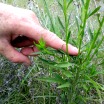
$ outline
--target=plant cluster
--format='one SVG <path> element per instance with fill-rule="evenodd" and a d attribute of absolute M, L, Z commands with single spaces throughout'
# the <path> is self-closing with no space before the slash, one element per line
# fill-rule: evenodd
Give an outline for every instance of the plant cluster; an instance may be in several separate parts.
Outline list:
<path fill-rule="evenodd" d="M 100 10 L 100 6 L 96 8 L 93 10 L 90 9 L 90 4 L 91 0 L 83 0 L 79 1 L 80 3 L 80 14 L 79 18 L 75 17 L 75 20 L 77 25 L 77 29 L 76 42 L 71 36 L 70 21 L 70 17 L 69 8 L 72 4 L 75 1 L 71 0 L 57 0 L 59 6 L 63 13 L 64 20 L 62 20 L 58 15 L 56 21 L 54 21 L 48 7 L 46 0 L 42 0 L 44 1 L 45 8 L 50 21 L 50 30 L 55 33 L 57 33 L 57 26 L 54 24 L 59 24 L 57 25 L 61 27 L 60 31 L 58 31 L 58 35 L 59 33 L 60 35 L 62 30 L 64 34 L 66 38 L 65 37 L 66 45 L 66 53 L 61 50 L 55 50 L 51 48 L 46 48 L 46 46 L 44 41 L 42 38 L 39 42 L 39 44 L 35 44 L 40 51 L 40 52 L 34 54 L 38 54 L 39 59 L 45 64 L 47 69 L 48 69 L 48 75 L 44 77 L 38 78 L 39 81 L 43 81 L 57 84 L 57 89 L 60 89 L 61 93 L 60 96 L 63 104 L 84 104 L 89 102 L 93 104 L 95 103 L 98 104 L 102 104 L 104 100 L 104 88 L 103 81 L 102 83 L 99 76 L 104 75 L 103 65 L 104 61 L 101 59 L 103 58 L 102 51 L 100 51 L 102 43 L 103 43 L 104 39 L 102 29 L 104 21 L 104 17 L 99 15 L 98 11 Z M 89 41 L 84 42 L 84 39 L 86 35 L 86 25 L 88 20 L 94 16 L 96 16 L 98 24 L 98 28 L 97 28 L 93 30 L 89 27 L 88 28 L 87 37 L 89 37 Z M 77 46 L 79 50 L 79 54 L 76 58 L 76 56 L 70 56 L 68 53 L 68 44 L 70 41 L 75 45 Z M 101 61 L 101 63 L 98 62 Z"/>
<path fill-rule="evenodd" d="M 1 80 L 0 81 L 0 104 L 103 104 L 104 100 L 104 45 L 104 38 L 103 34 L 104 32 L 103 27 L 104 19 L 103 14 L 99 12 L 100 6 L 95 8 L 94 1 L 97 0 L 21 0 L 1 0 L 2 2 L 11 4 L 32 9 L 40 17 L 42 25 L 47 28 L 51 31 L 55 33 L 66 42 L 66 53 L 61 50 L 57 50 L 47 47 L 46 48 L 46 44 L 42 38 L 40 39 L 39 44 L 34 43 L 40 51 L 32 54 L 37 55 L 34 59 L 35 63 L 31 67 L 27 68 L 23 66 L 19 65 L 13 64 L 9 62 L 2 57 L 0 61 L 1 62 L 0 75 Z M 78 56 L 71 56 L 68 53 L 68 43 L 70 43 L 79 48 L 79 52 Z M 51 12 L 50 8 L 53 2 L 54 1 L 54 7 Z M 42 3 L 38 6 L 35 1 Z M 44 9 L 40 10 L 43 4 Z M 55 13 L 55 8 L 58 13 Z"/>

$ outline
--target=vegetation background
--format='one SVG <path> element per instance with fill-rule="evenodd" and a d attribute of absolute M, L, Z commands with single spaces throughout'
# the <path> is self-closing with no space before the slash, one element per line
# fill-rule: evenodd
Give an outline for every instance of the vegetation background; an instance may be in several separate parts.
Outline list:
<path fill-rule="evenodd" d="M 68 103 L 63 103 L 62 98 L 63 95 L 62 94 L 61 90 L 57 88 L 57 84 L 55 83 L 51 83 L 51 84 L 37 80 L 37 78 L 41 77 L 42 76 L 47 76 L 51 73 L 49 73 L 49 69 L 45 66 L 43 62 L 41 61 L 36 57 L 31 59 L 33 63 L 32 66 L 28 67 L 26 67 L 23 65 L 15 64 L 10 62 L 2 56 L 0 56 L 0 104 L 66 104 Z M 40 20 L 40 22 L 44 27 L 50 29 L 51 31 L 51 26 L 50 19 L 47 15 L 47 11 L 45 8 L 43 0 L 0 0 L 0 2 L 1 2 L 14 5 L 15 6 L 30 9 L 34 11 L 36 13 Z M 79 17 L 80 13 L 79 11 L 80 9 L 80 5 L 79 1 L 81 0 L 73 0 L 73 5 L 71 5 L 69 9 L 70 9 L 71 14 L 70 21 L 70 27 L 72 31 L 72 34 L 77 34 L 77 30 L 76 32 L 77 25 L 74 17 Z M 55 20 L 58 14 L 61 19 L 63 19 L 63 17 L 62 12 L 58 6 L 57 0 L 46 0 L 49 7 L 48 9 L 50 10 Z M 95 90 L 90 93 L 89 94 L 90 98 L 95 100 L 87 100 L 87 103 L 85 100 L 85 103 L 72 103 L 75 104 L 104 104 L 104 89 L 102 92 L 102 101 L 99 102 L 98 99 L 99 100 Z M 94 68 L 95 67 L 99 68 L 98 70 L 103 70 L 104 66 L 104 47 L 103 45 L 98 49 L 102 51 L 100 52 L 101 56 L 100 60 L 94 60 L 94 63 L 99 64 L 101 63 L 102 64 L 98 67 L 95 64 Z M 104 0 L 91 0 L 91 4 L 90 8 L 92 9 L 95 8 L 100 5 L 101 7 L 100 11 L 99 11 L 103 16 L 104 8 Z M 90 19 L 86 27 L 87 27 L 86 32 L 90 24 L 91 29 L 99 27 L 98 26 L 98 22 L 96 21 L 96 17 L 94 17 Z M 104 86 L 104 72 L 101 72 L 103 73 L 96 77 L 103 86 Z M 56 32 L 58 36 L 64 40 L 65 40 L 65 36 L 60 35 L 58 29 L 57 30 Z M 87 34 L 84 38 L 85 40 L 83 41 L 85 41 L 89 40 L 89 36 Z M 76 35 L 72 35 L 72 39 L 76 39 Z M 47 58 L 49 58 L 52 60 L 55 58 L 51 56 Z M 83 89 L 82 92 L 82 96 L 83 94 Z M 70 41 L 72 44 L 74 43 Z M 55 26 L 58 27 L 60 26 Z"/>

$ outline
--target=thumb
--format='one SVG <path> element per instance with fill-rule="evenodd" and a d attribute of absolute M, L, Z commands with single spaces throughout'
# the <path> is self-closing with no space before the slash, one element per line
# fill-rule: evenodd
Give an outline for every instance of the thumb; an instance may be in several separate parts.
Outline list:
<path fill-rule="evenodd" d="M 11 46 L 9 42 L 5 41 L 4 42 L 0 42 L 0 53 L 12 62 L 17 63 L 24 63 L 26 65 L 30 65 L 30 61 L 28 57 L 17 51 L 15 48 Z"/>

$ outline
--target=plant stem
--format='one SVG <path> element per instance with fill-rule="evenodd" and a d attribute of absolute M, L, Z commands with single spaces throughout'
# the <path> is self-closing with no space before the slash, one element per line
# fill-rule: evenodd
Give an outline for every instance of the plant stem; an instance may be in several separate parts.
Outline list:
<path fill-rule="evenodd" d="M 78 34 L 78 38 L 79 48 L 79 53 L 80 53 L 82 41 L 83 41 L 84 32 L 86 25 L 86 24 L 88 17 L 88 10 L 90 2 L 90 0 L 86 1 L 86 3 L 84 5 L 84 7 L 82 7 L 82 16 L 81 20 L 82 18 L 81 22 L 82 21 L 80 29 Z"/>
<path fill-rule="evenodd" d="M 100 24 L 100 26 L 96 34 L 95 35 L 95 36 L 92 42 L 91 46 L 85 59 L 83 62 L 84 62 L 88 59 L 89 59 L 91 52 L 92 51 L 96 41 L 102 28 L 104 21 L 104 16 Z"/>
<path fill-rule="evenodd" d="M 63 0 L 63 7 L 64 17 L 65 25 L 65 29 L 66 41 L 66 51 L 68 55 L 67 54 L 68 60 L 69 62 L 70 57 L 69 59 L 68 48 L 68 40 L 67 42 L 68 38 L 68 32 L 69 30 L 68 29 L 69 25 L 68 27 L 69 24 L 67 12 L 68 8 L 67 7 L 67 0 Z"/>

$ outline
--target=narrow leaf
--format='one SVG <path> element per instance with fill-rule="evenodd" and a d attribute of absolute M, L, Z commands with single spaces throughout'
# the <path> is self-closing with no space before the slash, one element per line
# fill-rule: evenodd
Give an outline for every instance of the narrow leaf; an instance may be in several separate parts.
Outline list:
<path fill-rule="evenodd" d="M 63 7 L 61 3 L 57 0 L 58 3 L 61 9 L 63 10 Z"/>
<path fill-rule="evenodd" d="M 40 57 L 39 58 L 40 60 L 49 65 L 53 66 L 58 63 L 56 63 L 56 62 L 44 59 Z"/>
<path fill-rule="evenodd" d="M 73 74 L 69 71 L 63 70 L 62 72 L 65 76 L 69 78 L 73 77 Z"/>
<path fill-rule="evenodd" d="M 68 9 L 70 5 L 73 1 L 74 0 L 69 0 L 67 7 L 67 9 Z"/>
<path fill-rule="evenodd" d="M 65 29 L 65 28 L 60 18 L 58 17 L 57 16 L 58 20 L 58 21 L 63 30 Z"/>
<path fill-rule="evenodd" d="M 91 53 L 93 49 L 93 47 L 94 47 L 98 37 L 103 25 L 104 21 L 104 16 L 103 18 L 100 25 L 99 29 L 98 29 L 96 34 L 95 32 L 95 35 L 90 47 L 88 51 L 88 53 L 84 61 L 84 62 L 88 59 L 89 59 Z"/>
<path fill-rule="evenodd" d="M 84 6 L 84 3 L 85 5 L 84 0 L 81 0 L 81 1 Z"/>
<path fill-rule="evenodd" d="M 69 43 L 70 35 L 71 35 L 71 31 L 69 31 L 67 36 L 66 43 L 67 45 Z"/>
<path fill-rule="evenodd" d="M 101 87 L 100 84 L 91 79 L 88 75 L 87 77 L 90 82 L 91 83 L 92 83 L 97 92 L 100 99 L 101 99 L 101 94 L 100 90 L 102 89 L 102 85 Z"/>
<path fill-rule="evenodd" d="M 92 54 L 91 59 L 95 56 L 94 55 L 96 55 L 96 53 L 97 53 L 99 48 L 103 42 L 104 40 L 104 35 L 96 47 L 96 49 L 94 50 L 93 56 Z"/>
<path fill-rule="evenodd" d="M 46 0 L 42 0 L 44 1 L 44 6 L 45 4 L 46 11 L 50 20 L 52 28 L 52 31 L 55 32 L 55 29 L 52 17 L 50 13 L 49 8 L 47 4 Z"/>
<path fill-rule="evenodd" d="M 91 42 L 93 39 L 93 33 L 90 27 L 89 26 L 88 30 L 90 37 Z"/>
<path fill-rule="evenodd" d="M 71 85 L 69 84 L 71 83 L 67 82 L 57 87 L 58 88 L 67 88 Z"/>
<path fill-rule="evenodd" d="M 79 32 L 80 27 L 78 19 L 78 17 L 75 17 L 76 23 L 78 30 Z"/>
<path fill-rule="evenodd" d="M 95 14 L 96 13 L 100 10 L 101 6 L 98 7 L 91 12 L 88 17 L 88 18 Z"/>
<path fill-rule="evenodd" d="M 67 62 L 61 62 L 63 63 L 58 63 L 53 66 L 61 68 L 66 68 L 70 66 L 73 66 L 75 64 Z"/>
<path fill-rule="evenodd" d="M 57 78 L 59 79 L 55 78 L 48 77 L 44 78 L 38 78 L 37 80 L 43 81 L 51 83 L 56 83 L 60 84 L 64 83 L 64 80 Z"/>

